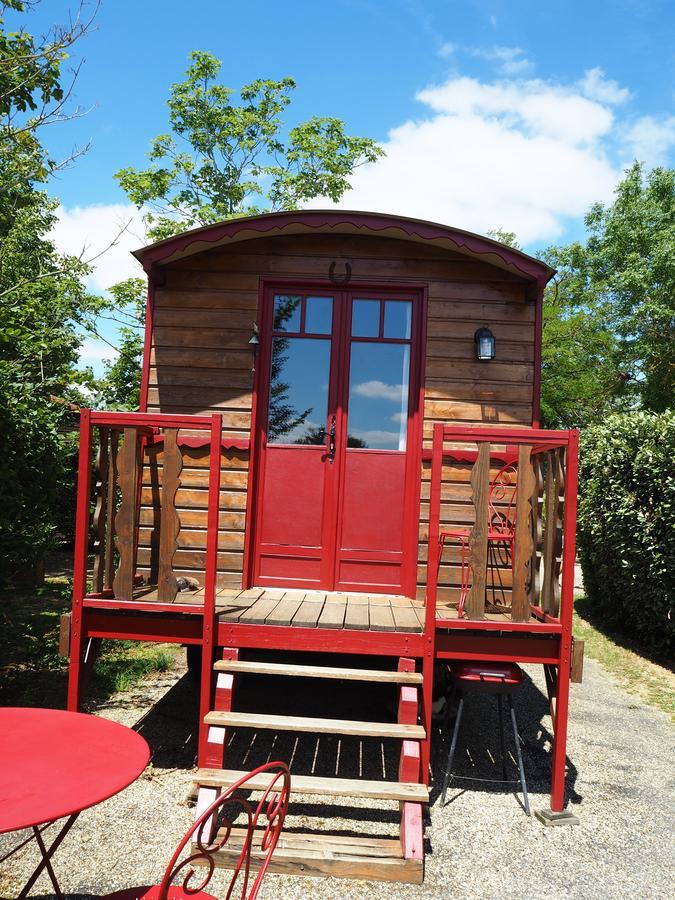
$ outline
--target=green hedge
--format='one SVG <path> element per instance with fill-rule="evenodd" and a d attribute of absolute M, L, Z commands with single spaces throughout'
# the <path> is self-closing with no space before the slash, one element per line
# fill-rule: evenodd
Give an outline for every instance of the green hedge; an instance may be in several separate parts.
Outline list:
<path fill-rule="evenodd" d="M 675 612 L 672 598 L 675 585 L 675 411 L 658 414 L 641 412 L 611 415 L 603 424 L 586 429 L 581 435 L 578 541 L 587 597 L 608 625 L 629 634 L 633 633 L 660 651 L 671 651 L 675 642 Z"/>

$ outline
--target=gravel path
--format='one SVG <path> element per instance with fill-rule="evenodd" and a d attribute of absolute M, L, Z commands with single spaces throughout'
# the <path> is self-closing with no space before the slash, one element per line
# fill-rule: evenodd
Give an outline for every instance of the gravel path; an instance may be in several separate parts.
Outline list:
<path fill-rule="evenodd" d="M 524 815 L 515 796 L 504 789 L 461 782 L 450 804 L 441 809 L 435 792 L 430 821 L 425 883 L 420 886 L 267 876 L 260 898 L 388 898 L 538 898 L 543 896 L 585 898 L 671 898 L 675 875 L 672 829 L 675 734 L 665 715 L 644 706 L 621 690 L 592 659 L 586 663 L 584 685 L 572 685 L 568 787 L 571 809 L 582 819 L 578 827 L 547 828 Z M 55 858 L 55 871 L 71 897 L 88 897 L 157 879 L 177 840 L 189 826 L 192 814 L 187 800 L 195 749 L 195 692 L 181 672 L 158 675 L 136 689 L 114 698 L 96 712 L 138 728 L 153 748 L 152 766 L 129 790 L 82 814 Z M 518 697 L 519 724 L 525 743 L 525 763 L 533 808 L 547 807 L 549 725 L 542 673 L 534 667 L 526 667 L 530 677 Z M 491 775 L 489 755 L 497 748 L 494 701 L 485 697 L 468 700 L 458 755 L 458 771 Z M 2 864 L 0 894 L 13 897 L 34 863 L 33 848 Z M 384 815 L 373 812 L 383 806 L 363 803 L 370 830 L 389 834 L 395 826 L 396 807 L 390 804 Z M 231 753 L 252 766 L 271 749 L 257 738 L 253 753 L 243 735 L 237 735 Z M 339 773 L 344 777 L 359 759 L 353 747 L 343 747 Z M 317 746 L 313 742 L 295 749 L 300 766 L 311 766 Z M 313 803 L 300 805 L 293 823 L 327 812 Z M 386 746 L 375 764 L 389 774 L 395 762 Z M 36 896 L 48 889 L 50 882 L 43 876 L 34 890 Z M 0 854 L 11 845 L 8 836 L 0 837 Z M 447 742 L 436 740 L 441 757 L 447 752 Z M 328 741 L 328 757 L 337 748 Z M 345 828 L 355 823 L 345 817 Z"/>

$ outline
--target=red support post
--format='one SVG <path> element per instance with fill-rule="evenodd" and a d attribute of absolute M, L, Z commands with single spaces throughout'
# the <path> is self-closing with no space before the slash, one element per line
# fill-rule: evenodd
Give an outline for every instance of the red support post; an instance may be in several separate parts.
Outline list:
<path fill-rule="evenodd" d="M 423 784 L 429 784 L 429 778 L 432 714 L 436 621 L 437 590 L 440 546 L 439 539 L 442 467 L 443 461 L 444 426 L 440 423 L 435 423 L 433 431 L 432 464 L 431 471 L 428 540 L 427 585 L 425 607 L 424 651 L 422 664 L 423 678 L 422 700 L 423 720 L 426 736 L 421 748 L 421 763 Z"/>
<path fill-rule="evenodd" d="M 560 643 L 560 657 L 555 694 L 555 722 L 552 757 L 551 810 L 555 812 L 562 811 L 564 806 L 567 731 L 572 635 L 574 584 L 574 570 L 576 550 L 575 536 L 576 524 L 578 477 L 578 449 L 579 435 L 577 431 L 570 431 L 566 463 L 564 524 L 563 528 L 564 540 L 562 565 L 561 614 L 562 633 Z"/>
<path fill-rule="evenodd" d="M 207 523 L 207 535 L 204 592 L 203 628 L 202 635 L 202 663 L 200 693 L 200 708 L 198 761 L 200 766 L 206 766 L 208 735 L 208 727 L 203 720 L 211 708 L 212 669 L 217 627 L 215 604 L 217 566 L 221 464 L 222 418 L 220 414 L 214 414 L 211 418 L 209 473 L 209 485 Z"/>
<path fill-rule="evenodd" d="M 76 519 L 71 626 L 70 655 L 67 708 L 72 711 L 78 711 L 80 694 L 84 621 L 83 599 L 86 592 L 87 582 L 87 556 L 89 536 L 92 433 L 90 409 L 84 408 L 80 412 L 80 439 L 78 461 L 78 482 L 76 504 Z"/>

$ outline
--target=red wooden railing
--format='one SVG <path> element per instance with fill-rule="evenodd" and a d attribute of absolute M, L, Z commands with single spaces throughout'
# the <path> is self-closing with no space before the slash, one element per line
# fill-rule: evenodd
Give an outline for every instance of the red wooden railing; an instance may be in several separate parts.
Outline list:
<path fill-rule="evenodd" d="M 486 599 L 491 588 L 490 577 L 502 577 L 504 569 L 490 564 L 490 519 L 499 508 L 499 496 L 495 494 L 491 471 L 510 463 L 516 479 L 515 497 L 508 501 L 513 533 L 510 541 L 501 541 L 501 548 L 510 569 L 510 600 L 502 602 L 500 611 L 517 623 L 536 621 L 561 624 L 571 632 L 571 622 L 574 580 L 575 534 L 578 455 L 578 432 L 486 427 L 458 427 L 436 424 L 434 428 L 431 461 L 428 567 L 427 576 L 427 630 L 436 622 L 442 545 L 440 536 L 444 528 L 457 535 L 457 526 L 442 524 L 442 467 L 472 464 L 470 476 L 472 520 L 466 528 L 465 544 L 468 549 L 471 579 L 463 615 L 468 621 L 479 623 L 486 618 Z M 506 595 L 500 580 L 499 588 L 503 599 Z"/>
<path fill-rule="evenodd" d="M 81 409 L 71 636 L 71 669 L 82 665 L 82 617 L 84 605 L 103 604 L 115 608 L 148 607 L 201 614 L 203 618 L 202 720 L 208 711 L 213 649 L 216 632 L 216 587 L 221 466 L 222 420 L 221 415 L 201 416 L 96 411 Z M 197 603 L 183 604 L 176 602 L 178 590 L 173 565 L 180 523 L 176 500 L 182 465 L 180 445 L 209 446 L 206 558 L 203 589 Z M 163 477 L 159 499 L 159 539 L 155 596 L 149 604 L 135 598 L 141 484 L 145 449 L 148 445 L 164 443 Z M 87 564 L 92 527 L 94 559 L 92 590 L 87 590 Z M 69 708 L 77 708 L 79 678 L 70 673 Z M 91 515 L 92 453 L 96 430 L 99 436 L 95 463 L 94 509 Z M 225 445 L 247 449 L 248 442 L 232 438 Z"/>

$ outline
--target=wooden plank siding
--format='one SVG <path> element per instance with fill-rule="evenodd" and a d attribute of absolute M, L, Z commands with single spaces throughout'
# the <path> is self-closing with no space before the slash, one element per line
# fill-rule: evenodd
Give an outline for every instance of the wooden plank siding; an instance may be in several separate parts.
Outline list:
<path fill-rule="evenodd" d="M 424 407 L 423 446 L 430 447 L 432 428 L 435 421 L 526 426 L 531 425 L 535 328 L 535 308 L 529 283 L 496 267 L 428 244 L 389 238 L 321 234 L 258 238 L 199 253 L 162 267 L 163 284 L 155 290 L 147 411 L 204 414 L 222 412 L 225 436 L 250 436 L 254 357 L 249 341 L 257 315 L 260 277 L 328 282 L 329 265 L 336 260 L 338 275 L 347 261 L 352 271 L 350 290 L 362 283 L 399 286 L 424 284 L 428 290 L 428 314 L 424 374 Z M 192 575 L 202 582 L 205 539 L 208 451 L 183 447 L 183 469 L 176 501 L 181 523 L 175 558 L 176 574 Z M 242 581 L 249 453 L 229 451 L 222 454 L 221 500 L 218 585 L 238 588 Z M 441 523 L 471 528 L 473 511 L 469 482 L 470 464 L 445 465 L 443 472 Z M 161 483 L 162 453 L 154 450 L 152 464 L 144 466 L 138 567 L 147 573 L 156 544 L 153 534 L 153 501 Z M 425 596 L 430 465 L 422 464 L 417 597 Z M 439 602 L 455 601 L 459 598 L 460 560 L 458 547 L 449 545 L 442 558 Z M 473 332 L 486 323 L 497 340 L 497 359 L 489 364 L 475 361 Z M 504 573 L 506 593 L 510 595 L 510 570 Z"/>

